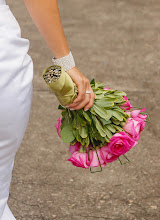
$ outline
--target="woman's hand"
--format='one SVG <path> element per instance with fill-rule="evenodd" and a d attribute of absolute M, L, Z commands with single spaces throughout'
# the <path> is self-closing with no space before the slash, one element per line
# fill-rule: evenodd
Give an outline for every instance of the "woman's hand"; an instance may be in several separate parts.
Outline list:
<path fill-rule="evenodd" d="M 86 111 L 91 108 L 94 102 L 95 96 L 95 95 L 90 85 L 90 83 L 89 79 L 84 76 L 78 69 L 76 66 L 75 67 L 67 71 L 66 71 L 71 78 L 72 78 L 73 82 L 77 85 L 78 89 L 78 95 L 74 101 L 72 101 L 74 102 L 65 106 L 70 108 L 70 110 L 78 110 L 84 107 L 84 111 Z M 92 92 L 90 94 L 86 93 L 86 89 Z"/>

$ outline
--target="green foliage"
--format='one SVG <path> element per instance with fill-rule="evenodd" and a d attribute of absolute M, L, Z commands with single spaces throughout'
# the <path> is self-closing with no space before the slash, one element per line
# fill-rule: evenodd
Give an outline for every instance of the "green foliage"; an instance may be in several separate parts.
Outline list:
<path fill-rule="evenodd" d="M 66 109 L 61 105 L 60 106 L 59 104 L 58 109 L 64 110 L 62 109 Z"/>
<path fill-rule="evenodd" d="M 72 142 L 75 138 L 75 137 L 72 131 L 72 125 L 71 124 L 67 124 L 67 125 L 63 127 L 60 133 L 61 135 L 61 137 L 64 143 Z"/>
<path fill-rule="evenodd" d="M 108 114 L 104 107 L 102 107 L 98 106 L 95 102 L 92 107 L 95 112 L 96 113 L 98 113 L 96 114 L 100 116 L 100 117 L 105 119 L 108 120 Z"/>
<path fill-rule="evenodd" d="M 61 134 L 63 142 L 67 143 L 68 142 L 72 145 L 79 141 L 82 145 L 80 151 L 85 152 L 86 147 L 90 144 L 96 147 L 103 146 L 110 142 L 110 138 L 117 132 L 123 131 L 123 126 L 124 126 L 129 115 L 122 109 L 119 107 L 127 101 L 123 99 L 123 96 L 127 96 L 126 92 L 111 89 L 109 90 L 104 90 L 105 85 L 102 83 L 96 82 L 93 78 L 90 82 L 92 88 L 95 94 L 95 98 L 93 106 L 89 110 L 85 112 L 84 109 L 70 111 L 70 109 L 64 108 L 61 106 L 58 108 L 62 110 L 61 130 Z"/>

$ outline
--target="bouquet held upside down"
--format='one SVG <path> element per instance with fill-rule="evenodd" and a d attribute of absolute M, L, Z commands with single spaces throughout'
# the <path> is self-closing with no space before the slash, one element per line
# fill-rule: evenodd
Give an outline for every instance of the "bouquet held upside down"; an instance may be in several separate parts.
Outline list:
<path fill-rule="evenodd" d="M 63 70 L 61 66 L 54 65 L 45 69 L 42 75 L 45 81 L 52 92 L 54 92 L 60 103 L 58 109 L 61 109 L 61 117 L 59 117 L 55 125 L 59 136 L 64 143 L 69 143 L 69 150 L 71 154 L 70 158 L 68 160 L 75 166 L 87 169 L 90 168 L 91 173 L 91 167 L 100 167 L 101 172 L 103 167 L 109 163 L 119 159 L 120 163 L 123 164 L 119 157 L 123 155 L 128 163 L 129 161 L 125 154 L 125 153 L 138 144 L 141 132 L 143 131 L 146 124 L 148 115 L 145 112 L 145 108 L 133 110 L 133 107 L 129 101 L 125 92 L 108 88 L 103 83 L 97 82 L 93 79 L 90 83 L 95 95 L 94 105 L 88 110 L 84 112 L 84 109 L 76 110 L 71 110 L 64 105 L 71 104 L 78 94 L 78 88 L 67 73 Z"/>

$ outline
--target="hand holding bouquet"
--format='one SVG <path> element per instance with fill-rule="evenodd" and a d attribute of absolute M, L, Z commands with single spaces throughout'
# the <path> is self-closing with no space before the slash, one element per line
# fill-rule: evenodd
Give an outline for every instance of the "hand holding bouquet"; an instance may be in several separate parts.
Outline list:
<path fill-rule="evenodd" d="M 92 89 L 93 89 L 95 96 L 94 104 L 88 111 L 84 111 L 84 109 L 75 110 L 71 111 L 71 110 L 63 106 L 71 102 L 77 97 L 78 91 L 73 81 L 68 79 L 69 76 L 60 66 L 53 66 L 48 68 L 43 72 L 43 76 L 47 84 L 57 97 L 61 104 L 58 108 L 62 110 L 61 115 L 63 116 L 59 118 L 56 126 L 58 134 L 62 139 L 64 143 L 69 143 L 69 149 L 71 156 L 67 161 L 71 161 L 74 166 L 81 167 L 87 169 L 93 167 L 100 167 L 101 169 L 109 163 L 119 159 L 121 163 L 120 156 L 122 155 L 129 161 L 125 154 L 128 151 L 136 145 L 137 146 L 141 131 L 143 131 L 146 123 L 147 114 L 145 114 L 145 108 L 138 110 L 133 110 L 133 107 L 130 103 L 125 92 L 112 89 L 105 86 L 105 84 L 97 82 L 93 79 L 90 83 Z M 56 75 L 54 71 L 59 70 L 59 75 Z M 50 75 L 52 68 L 52 75 Z M 62 76 L 67 74 L 68 76 Z"/>
<path fill-rule="evenodd" d="M 84 110 L 88 109 L 93 105 L 94 99 L 94 93 L 91 87 L 89 80 L 79 71 L 77 67 L 75 67 L 71 69 L 66 72 L 58 65 L 53 65 L 44 70 L 43 75 L 43 76 L 51 91 L 54 92 L 62 106 L 64 106 L 67 104 L 68 107 L 73 108 L 76 110 L 78 110 L 84 107 Z M 86 94 L 86 90 L 90 90 L 91 94 L 90 95 Z M 73 102 L 74 99 L 74 104 Z"/>

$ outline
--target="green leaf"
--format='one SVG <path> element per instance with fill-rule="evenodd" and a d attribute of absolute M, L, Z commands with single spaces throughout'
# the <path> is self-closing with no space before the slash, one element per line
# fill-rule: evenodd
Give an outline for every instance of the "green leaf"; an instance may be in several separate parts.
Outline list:
<path fill-rule="evenodd" d="M 105 85 L 104 83 L 96 82 L 95 84 L 95 88 L 102 88 L 103 89 Z"/>
<path fill-rule="evenodd" d="M 110 142 L 108 137 L 106 135 L 104 138 L 107 143 L 109 143 Z"/>
<path fill-rule="evenodd" d="M 114 106 L 112 109 L 117 111 L 125 116 L 126 116 L 126 115 L 125 111 L 118 106 Z"/>
<path fill-rule="evenodd" d="M 118 103 L 117 101 L 117 105 L 121 106 L 122 105 L 126 103 L 126 101 L 122 101 Z"/>
<path fill-rule="evenodd" d="M 72 142 L 75 138 L 75 137 L 71 129 L 72 129 L 72 125 L 71 124 L 67 124 L 69 125 L 64 126 L 61 131 L 60 134 L 62 139 L 64 143 L 68 143 Z"/>
<path fill-rule="evenodd" d="M 70 112 L 73 112 L 69 109 L 67 109 L 68 116 L 71 120 L 72 118 L 72 113 Z"/>
<path fill-rule="evenodd" d="M 123 121 L 119 123 L 122 125 L 120 126 L 125 127 L 123 126 L 127 123 Z"/>
<path fill-rule="evenodd" d="M 123 98 L 120 96 L 118 96 L 116 101 L 115 102 L 115 103 L 120 104 L 123 102 L 124 102 Z M 127 101 L 125 101 L 125 102 L 126 102 Z"/>
<path fill-rule="evenodd" d="M 104 108 L 99 106 L 94 103 L 91 108 L 93 108 L 94 111 L 101 117 L 107 120 L 109 119 L 108 113 L 107 112 Z"/>
<path fill-rule="evenodd" d="M 115 129 L 119 131 L 119 132 L 124 131 L 121 127 L 113 124 L 113 125 L 115 128 Z"/>
<path fill-rule="evenodd" d="M 88 114 L 87 112 L 83 111 L 83 115 L 85 119 L 89 122 L 90 125 L 91 123 L 91 119 Z"/>
<path fill-rule="evenodd" d="M 114 124 L 119 125 L 120 123 L 120 121 L 113 117 L 112 116 L 111 120 Z"/>
<path fill-rule="evenodd" d="M 107 125 L 104 126 L 104 127 L 106 134 L 108 136 L 109 140 L 113 135 L 109 129 L 108 130 Z"/>
<path fill-rule="evenodd" d="M 98 114 L 92 109 L 93 105 L 89 110 L 90 111 L 92 115 L 94 115 L 98 116 Z"/>
<path fill-rule="evenodd" d="M 89 143 L 90 145 L 90 140 L 88 135 L 85 139 L 85 147 L 88 147 Z"/>
<path fill-rule="evenodd" d="M 105 138 L 101 136 L 99 132 L 96 132 L 96 140 L 101 141 L 104 146 L 105 143 Z"/>
<path fill-rule="evenodd" d="M 97 99 L 98 100 L 104 98 L 104 94 L 95 94 L 95 101 Z"/>
<path fill-rule="evenodd" d="M 62 105 L 59 105 L 58 108 L 59 109 L 63 110 L 64 109 L 66 108 L 62 107 Z"/>
<path fill-rule="evenodd" d="M 61 114 L 64 118 L 67 113 L 67 110 L 65 108 L 61 113 Z"/>
<path fill-rule="evenodd" d="M 76 128 L 79 129 L 80 129 L 81 125 L 80 120 L 80 118 L 78 114 L 75 115 L 76 119 Z"/>
<path fill-rule="evenodd" d="M 105 94 L 104 97 L 111 98 L 117 98 L 117 96 L 113 94 Z"/>
<path fill-rule="evenodd" d="M 93 115 L 92 114 L 92 118 L 95 125 L 97 129 L 102 137 L 106 136 L 106 133 L 104 129 L 98 119 Z"/>
<path fill-rule="evenodd" d="M 121 104 L 127 102 L 125 101 L 124 101 L 122 97 L 118 97 L 116 101 L 115 102 L 115 103 L 123 105 Z"/>
<path fill-rule="evenodd" d="M 76 137 L 77 141 L 81 143 L 81 139 L 82 141 L 80 134 L 79 135 L 79 130 L 77 128 L 76 133 Z"/>
<path fill-rule="evenodd" d="M 70 141 L 70 145 L 73 145 L 77 142 L 76 137 L 71 143 Z"/>
<path fill-rule="evenodd" d="M 76 117 L 74 115 L 73 122 L 73 128 L 76 128 Z"/>
<path fill-rule="evenodd" d="M 80 153 L 86 153 L 86 148 L 82 145 L 84 144 L 82 144 L 79 150 Z"/>
<path fill-rule="evenodd" d="M 73 129 L 72 131 L 74 136 L 76 137 L 76 129 Z"/>
<path fill-rule="evenodd" d="M 86 138 L 88 135 L 88 127 L 87 126 L 85 127 L 81 126 L 79 130 L 79 133 L 82 138 Z"/>
<path fill-rule="evenodd" d="M 102 98 L 104 99 L 111 102 L 116 102 L 117 100 L 116 96 L 115 98 L 112 98 L 105 96 Z"/>
<path fill-rule="evenodd" d="M 111 102 L 104 99 L 99 99 L 101 100 L 96 100 L 95 103 L 96 104 L 99 106 L 104 107 L 113 107 L 114 106 L 114 102 Z"/>
<path fill-rule="evenodd" d="M 92 83 L 95 87 L 95 79 L 92 79 L 90 82 L 91 85 Z"/>
<path fill-rule="evenodd" d="M 81 141 L 81 143 L 84 147 L 85 143 L 85 138 L 82 138 Z"/>
<path fill-rule="evenodd" d="M 119 121 L 123 121 L 123 117 L 121 113 L 115 110 L 112 110 L 112 112 L 113 116 L 119 120 Z"/>
<path fill-rule="evenodd" d="M 112 124 L 109 124 L 105 126 L 113 133 L 117 132 L 116 131 L 116 130 Z"/>
<path fill-rule="evenodd" d="M 100 118 L 100 122 L 101 121 L 103 125 L 110 124 L 111 122 L 111 120 L 106 120 L 102 118 Z"/>
<path fill-rule="evenodd" d="M 65 128 L 65 126 L 70 124 L 67 116 L 66 118 L 62 118 L 61 123 L 61 131 L 64 126 Z"/>
<path fill-rule="evenodd" d="M 96 91 L 96 95 L 97 95 L 101 94 L 99 95 L 104 94 L 107 92 L 105 90 L 99 89 Z"/>
<path fill-rule="evenodd" d="M 109 110 L 107 109 L 106 111 L 108 115 L 108 119 L 106 120 L 108 120 L 113 116 L 112 111 L 113 110 Z"/>
<path fill-rule="evenodd" d="M 121 91 L 117 91 L 113 93 L 116 95 L 124 96 L 128 96 L 127 95 L 125 92 Z"/>
<path fill-rule="evenodd" d="M 110 90 L 106 90 L 106 94 L 104 95 L 109 96 L 107 95 L 112 94 L 118 90 L 108 89 Z"/>
<path fill-rule="evenodd" d="M 86 125 L 86 121 L 81 117 L 80 116 L 77 112 L 77 125 L 78 123 L 80 129 L 81 126 L 85 126 Z"/>

